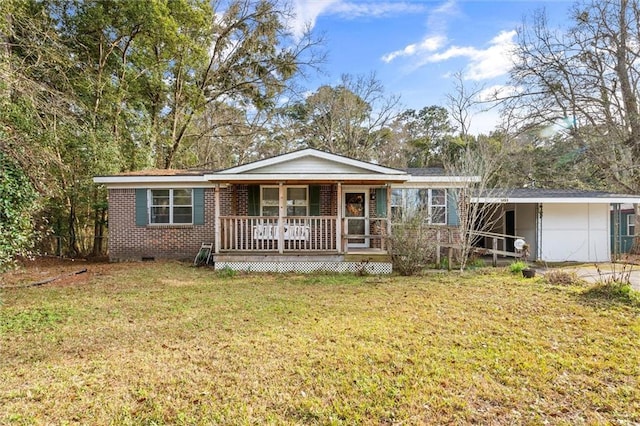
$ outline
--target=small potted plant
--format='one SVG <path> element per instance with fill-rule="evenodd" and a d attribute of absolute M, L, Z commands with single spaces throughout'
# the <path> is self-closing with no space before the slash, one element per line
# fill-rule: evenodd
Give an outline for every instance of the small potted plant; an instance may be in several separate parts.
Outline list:
<path fill-rule="evenodd" d="M 534 278 L 536 273 L 535 269 L 531 268 L 528 265 L 526 268 L 522 269 L 522 274 L 524 278 Z"/>
<path fill-rule="evenodd" d="M 517 240 L 515 245 L 521 254 L 520 260 L 518 260 L 511 264 L 510 269 L 512 273 L 521 273 L 524 278 L 531 278 L 535 277 L 536 270 L 532 268 L 528 265 L 527 260 L 529 253 L 529 245 L 524 242 L 524 240 Z"/>

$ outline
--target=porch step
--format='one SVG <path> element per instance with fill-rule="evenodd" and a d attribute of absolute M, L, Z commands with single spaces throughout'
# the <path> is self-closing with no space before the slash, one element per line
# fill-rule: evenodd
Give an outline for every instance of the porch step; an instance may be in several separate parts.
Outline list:
<path fill-rule="evenodd" d="M 348 253 L 344 255 L 344 261 L 349 262 L 364 262 L 368 261 L 373 262 L 380 262 L 391 263 L 391 257 L 388 253 L 384 252 L 378 252 L 380 253 L 372 252 L 364 252 L 362 253 Z"/>

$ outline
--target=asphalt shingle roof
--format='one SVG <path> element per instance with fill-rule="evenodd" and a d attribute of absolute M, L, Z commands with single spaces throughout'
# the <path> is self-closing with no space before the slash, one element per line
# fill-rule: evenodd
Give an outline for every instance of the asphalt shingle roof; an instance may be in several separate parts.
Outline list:
<path fill-rule="evenodd" d="M 575 189 L 555 189 L 533 188 L 515 188 L 511 189 L 496 189 L 488 191 L 490 197 L 510 198 L 613 198 L 639 198 L 633 195 L 619 194 L 602 191 L 585 190 Z"/>

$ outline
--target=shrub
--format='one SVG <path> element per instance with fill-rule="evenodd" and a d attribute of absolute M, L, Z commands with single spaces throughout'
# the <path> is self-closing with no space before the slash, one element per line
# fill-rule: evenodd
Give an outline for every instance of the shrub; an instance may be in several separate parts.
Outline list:
<path fill-rule="evenodd" d="M 0 152 L 0 272 L 12 263 L 14 256 L 27 254 L 33 243 L 34 227 L 31 215 L 35 208 L 36 193 L 27 177 L 20 167 Z"/>
<path fill-rule="evenodd" d="M 422 219 L 418 214 L 414 217 L 403 221 L 394 225 L 393 234 L 391 238 L 391 257 L 394 271 L 397 271 L 400 275 L 407 276 L 413 275 L 420 272 L 435 260 L 435 255 L 436 245 L 427 231 L 426 233 L 422 225 Z"/>
<path fill-rule="evenodd" d="M 572 272 L 561 270 L 555 270 L 553 271 L 547 272 L 544 276 L 545 281 L 550 284 L 555 285 L 573 285 L 580 284 L 582 281 L 575 272 L 571 271 Z"/>
<path fill-rule="evenodd" d="M 523 261 L 514 261 L 509 267 L 510 272 L 513 274 L 521 274 L 523 270 L 528 268 L 528 265 Z"/>
<path fill-rule="evenodd" d="M 601 281 L 587 290 L 584 295 L 592 298 L 596 298 L 607 301 L 624 303 L 625 304 L 636 307 L 640 307 L 640 293 L 633 290 L 630 284 L 626 283 L 612 281 L 606 282 Z"/>
<path fill-rule="evenodd" d="M 228 266 L 225 266 L 225 267 L 216 271 L 217 276 L 221 278 L 233 278 L 236 276 L 237 272 Z"/>

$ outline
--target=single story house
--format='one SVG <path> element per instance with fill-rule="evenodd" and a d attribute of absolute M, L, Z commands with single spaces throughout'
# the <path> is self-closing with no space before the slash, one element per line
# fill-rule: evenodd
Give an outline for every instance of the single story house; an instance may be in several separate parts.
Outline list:
<path fill-rule="evenodd" d="M 600 262 L 612 260 L 613 252 L 611 233 L 616 219 L 610 212 L 612 208 L 623 203 L 640 203 L 640 196 L 607 193 L 602 191 L 559 189 L 520 188 L 522 189 L 496 189 L 476 198 L 473 202 L 486 203 L 494 203 L 500 206 L 496 213 L 497 219 L 492 224 L 494 232 L 520 236 L 530 245 L 530 260 L 552 262 Z M 506 243 L 514 244 L 512 239 Z"/>
<path fill-rule="evenodd" d="M 459 237 L 458 192 L 479 179 L 472 176 L 452 176 L 439 169 L 395 169 L 313 149 L 304 149 L 220 171 L 194 170 L 155 170 L 96 177 L 94 181 L 107 187 L 109 194 L 109 255 L 111 261 L 144 260 L 168 258 L 193 259 L 205 242 L 211 245 L 212 260 L 216 269 L 229 268 L 237 270 L 286 272 L 291 271 L 309 272 L 317 270 L 388 273 L 392 270 L 389 241 L 393 231 L 392 220 L 416 208 L 422 211 L 434 242 L 451 247 Z M 490 231 L 503 235 L 502 251 L 513 251 L 514 237 L 522 237 L 529 243 L 531 259 L 547 261 L 605 261 L 611 259 L 610 228 L 610 205 L 618 203 L 640 203 L 640 197 L 588 191 L 564 191 L 517 189 L 496 192 L 473 198 L 472 202 L 499 205 L 498 215 Z"/>
<path fill-rule="evenodd" d="M 390 216 L 398 216 L 417 205 L 425 212 L 427 221 L 436 228 L 434 238 L 450 241 L 458 225 L 456 189 L 464 187 L 477 178 L 465 176 L 449 176 L 441 169 L 398 170 L 313 149 L 304 149 L 286 154 L 219 171 L 154 170 L 93 178 L 95 182 L 106 185 L 109 195 L 109 255 L 111 261 L 138 260 L 166 258 L 193 259 L 203 243 L 212 243 L 212 259 L 216 269 L 227 268 L 256 271 L 356 271 L 362 268 L 371 273 L 391 273 L 388 237 L 392 234 Z"/>

